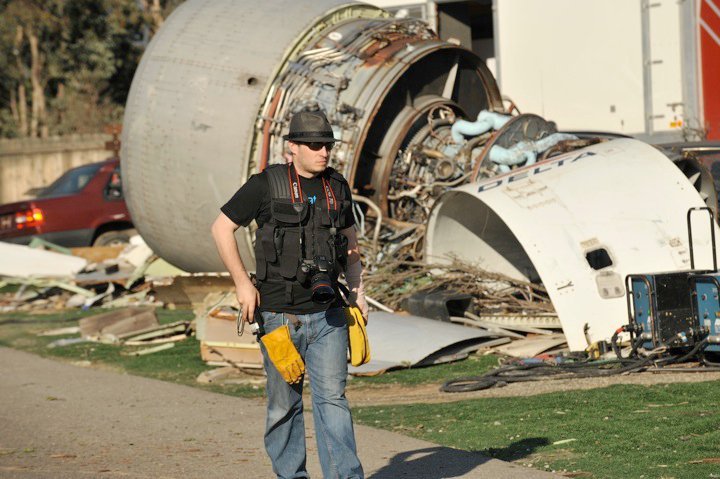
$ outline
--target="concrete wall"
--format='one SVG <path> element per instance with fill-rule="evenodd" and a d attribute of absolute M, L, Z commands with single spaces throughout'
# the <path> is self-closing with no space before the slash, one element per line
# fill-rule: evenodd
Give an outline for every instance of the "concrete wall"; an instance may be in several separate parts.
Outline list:
<path fill-rule="evenodd" d="M 100 161 L 112 156 L 112 152 L 105 149 L 105 142 L 112 140 L 112 136 L 105 134 L 90 134 L 86 135 L 73 135 L 43 139 L 0 139 L 0 204 L 31 198 L 24 193 L 33 188 L 41 187 L 49 184 L 70 168 L 84 164 Z"/>

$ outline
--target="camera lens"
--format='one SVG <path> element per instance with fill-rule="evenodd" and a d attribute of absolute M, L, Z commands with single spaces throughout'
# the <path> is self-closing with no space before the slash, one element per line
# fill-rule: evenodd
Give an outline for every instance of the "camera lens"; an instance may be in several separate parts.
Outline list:
<path fill-rule="evenodd" d="M 331 284 L 329 276 L 323 272 L 319 272 L 312 276 L 311 280 L 312 300 L 317 303 L 324 304 L 331 302 L 335 299 L 335 292 Z"/>

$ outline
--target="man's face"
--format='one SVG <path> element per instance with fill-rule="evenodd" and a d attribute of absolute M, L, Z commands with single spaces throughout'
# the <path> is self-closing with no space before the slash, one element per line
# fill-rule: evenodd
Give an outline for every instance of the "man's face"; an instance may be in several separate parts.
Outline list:
<path fill-rule="evenodd" d="M 331 143 L 318 143 L 289 142 L 289 147 L 293 155 L 293 161 L 298 172 L 303 176 L 315 176 L 321 173 L 327 168 L 331 149 L 333 144 Z"/>

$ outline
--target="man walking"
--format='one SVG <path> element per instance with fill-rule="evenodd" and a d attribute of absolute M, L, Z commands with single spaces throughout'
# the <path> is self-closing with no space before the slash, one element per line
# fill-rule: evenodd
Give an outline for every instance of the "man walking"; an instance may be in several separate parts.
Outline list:
<path fill-rule="evenodd" d="M 307 478 L 302 394 L 304 371 L 309 374 L 318 452 L 324 478 L 363 478 L 363 470 L 357 455 L 351 416 L 345 393 L 347 370 L 347 323 L 337 295 L 337 278 L 343 271 L 352 297 L 367 321 L 367 309 L 361 276 L 362 271 L 351 206 L 351 191 L 345 179 L 328 165 L 330 152 L 335 142 L 330 124 L 323 113 L 303 111 L 293 115 L 286 138 L 293 162 L 283 165 L 274 165 L 251 177 L 222 208 L 212 227 L 212 233 L 222 260 L 232 276 L 243 315 L 251 323 L 258 319 L 264 330 L 261 346 L 267 378 L 267 411 L 265 446 L 278 478 Z M 257 289 L 250 279 L 240 257 L 234 234 L 239 226 L 247 227 L 254 219 L 257 223 L 255 247 Z"/>

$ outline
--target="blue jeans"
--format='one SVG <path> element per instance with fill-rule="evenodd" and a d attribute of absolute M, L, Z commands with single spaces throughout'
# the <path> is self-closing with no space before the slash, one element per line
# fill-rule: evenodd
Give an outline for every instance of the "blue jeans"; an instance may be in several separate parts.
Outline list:
<path fill-rule="evenodd" d="M 296 325 L 285 313 L 261 312 L 266 333 L 288 323 L 292 341 L 305 362 L 310 381 L 317 446 L 324 479 L 361 479 L 365 476 L 357 454 L 351 415 L 345 393 L 347 373 L 347 324 L 342 308 L 333 308 L 325 312 L 297 315 L 299 321 Z M 307 478 L 306 463 L 305 429 L 303 416 L 302 383 L 291 385 L 284 380 L 270 360 L 264 347 L 261 343 L 267 380 L 267 392 L 268 400 L 265 439 L 265 447 L 273 465 L 273 470 L 279 479 Z"/>

